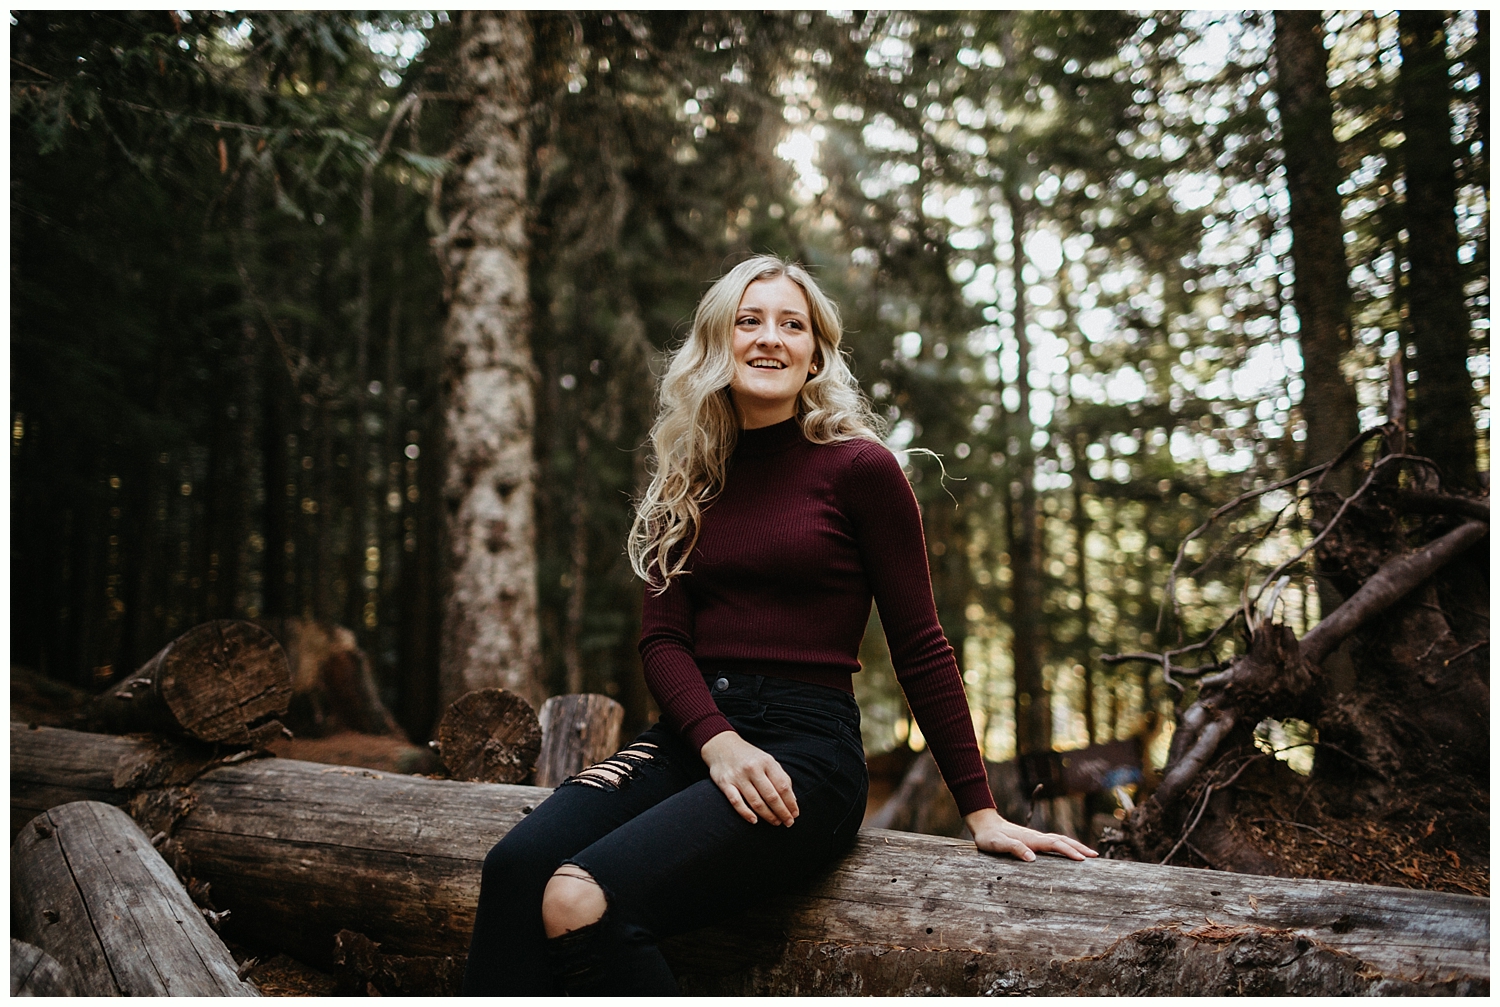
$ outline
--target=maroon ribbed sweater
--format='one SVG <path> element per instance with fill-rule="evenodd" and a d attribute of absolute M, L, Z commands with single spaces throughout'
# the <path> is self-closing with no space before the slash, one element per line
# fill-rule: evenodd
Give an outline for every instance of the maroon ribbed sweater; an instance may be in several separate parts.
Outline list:
<path fill-rule="evenodd" d="M 703 679 L 703 672 L 746 670 L 853 691 L 851 674 L 861 668 L 856 658 L 873 599 L 878 606 L 897 677 L 962 814 L 994 806 L 955 658 L 937 620 L 918 505 L 892 452 L 868 439 L 821 445 L 806 440 L 796 419 L 772 426 L 740 432 L 722 490 L 703 513 L 700 534 L 685 575 L 674 578 L 663 595 L 646 591 L 640 647 L 646 679 L 667 723 L 697 748 L 731 726 L 718 710 Z"/>

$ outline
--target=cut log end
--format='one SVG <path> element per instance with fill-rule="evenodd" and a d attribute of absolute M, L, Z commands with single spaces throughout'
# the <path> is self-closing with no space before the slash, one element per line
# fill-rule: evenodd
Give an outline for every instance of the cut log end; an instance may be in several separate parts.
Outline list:
<path fill-rule="evenodd" d="M 437 735 L 440 757 L 452 779 L 471 782 L 519 783 L 527 779 L 536 763 L 542 742 L 541 724 L 531 706 L 520 696 L 499 688 L 470 691 L 451 705 L 439 724 Z"/>
<path fill-rule="evenodd" d="M 291 697 L 290 675 L 286 654 L 270 632 L 245 621 L 219 620 L 196 626 L 172 642 L 155 665 L 156 687 L 163 701 L 185 733 L 205 742 L 254 743 L 273 719 L 286 711 Z M 279 724 L 272 731 L 279 734 Z"/>

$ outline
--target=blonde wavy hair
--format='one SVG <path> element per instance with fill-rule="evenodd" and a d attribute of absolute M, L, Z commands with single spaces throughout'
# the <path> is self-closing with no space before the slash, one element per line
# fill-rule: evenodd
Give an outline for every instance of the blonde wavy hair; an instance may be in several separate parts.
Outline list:
<path fill-rule="evenodd" d="M 816 369 L 800 392 L 796 415 L 806 439 L 818 444 L 864 438 L 880 442 L 885 423 L 873 413 L 840 349 L 843 328 L 838 309 L 802 266 L 765 254 L 741 262 L 714 283 L 698 304 L 689 336 L 671 358 L 660 387 L 658 415 L 650 434 L 654 455 L 651 483 L 638 503 L 627 549 L 634 572 L 659 593 L 684 570 L 699 534 L 702 512 L 722 488 L 727 463 L 736 443 L 739 426 L 729 387 L 734 375 L 733 343 L 736 315 L 745 291 L 751 283 L 785 276 L 797 284 L 807 298 L 815 344 L 813 359 Z"/>

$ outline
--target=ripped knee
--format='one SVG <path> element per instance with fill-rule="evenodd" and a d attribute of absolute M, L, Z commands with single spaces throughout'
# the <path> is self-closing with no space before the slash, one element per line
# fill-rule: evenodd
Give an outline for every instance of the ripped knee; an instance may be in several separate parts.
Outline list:
<path fill-rule="evenodd" d="M 576 785 L 586 786 L 608 791 L 619 791 L 632 779 L 641 768 L 657 756 L 658 746 L 649 742 L 636 742 L 607 759 L 583 770 L 565 781 L 561 786 Z"/>
<path fill-rule="evenodd" d="M 548 939 L 594 924 L 603 917 L 607 909 L 607 902 L 602 887 L 587 871 L 577 865 L 565 864 L 554 872 L 544 891 L 542 909 L 544 928 Z"/>

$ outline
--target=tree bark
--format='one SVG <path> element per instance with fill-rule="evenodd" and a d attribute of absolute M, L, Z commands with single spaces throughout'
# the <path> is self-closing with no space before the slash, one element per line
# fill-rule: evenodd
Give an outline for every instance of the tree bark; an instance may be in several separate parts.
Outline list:
<path fill-rule="evenodd" d="M 1045 856 L 1030 864 L 978 855 L 970 843 L 865 829 L 852 852 L 804 890 L 788 893 L 731 922 L 669 941 L 665 949 L 686 993 L 718 995 L 1088 993 L 1144 994 L 1485 992 L 1488 988 L 1488 899 L 1310 880 L 1224 874 L 1107 860 L 1078 863 Z M 463 960 L 473 922 L 482 860 L 490 846 L 549 793 L 543 789 L 386 776 L 369 771 L 269 759 L 213 768 L 176 793 L 191 808 L 172 830 L 196 877 L 212 883 L 216 903 L 232 912 L 224 927 L 241 939 L 293 950 L 301 958 L 332 957 L 337 932 L 354 926 L 392 955 Z M 112 789 L 117 766 L 152 756 L 147 741 L 16 726 L 11 730 L 13 817 L 70 787 L 81 793 Z"/>
<path fill-rule="evenodd" d="M 574 774 L 609 757 L 619 750 L 624 711 L 620 704 L 606 696 L 594 694 L 552 696 L 543 706 L 538 717 L 542 736 L 541 751 L 536 763 L 535 784 L 541 787 L 555 787 Z"/>
<path fill-rule="evenodd" d="M 1357 402 L 1341 368 L 1342 357 L 1351 347 L 1348 270 L 1343 239 L 1342 202 L 1337 187 L 1342 176 L 1338 144 L 1334 136 L 1321 10 L 1287 11 L 1276 10 L 1274 50 L 1289 200 L 1295 278 L 1293 303 L 1299 319 L 1304 387 L 1302 410 L 1306 424 L 1305 464 L 1311 466 L 1334 458 L 1358 431 Z M 1350 487 L 1347 473 L 1336 473 L 1324 483 L 1332 490 L 1346 493 Z"/>
<path fill-rule="evenodd" d="M 1007 507 L 1014 514 L 1011 523 L 1012 617 L 1016 739 L 1017 755 L 1052 749 L 1051 702 L 1043 677 L 1040 599 L 1041 587 L 1033 430 L 1030 414 L 1029 355 L 1024 282 L 1026 209 L 1018 195 L 1007 194 L 1012 229 L 1013 327 L 1018 349 L 1018 378 L 1019 404 L 1010 426 L 1016 445 L 1012 470 L 1017 487 Z"/>
<path fill-rule="evenodd" d="M 91 729 L 111 732 L 154 731 L 202 741 L 246 745 L 281 734 L 281 724 L 275 718 L 286 712 L 292 693 L 286 653 L 267 631 L 245 621 L 221 620 L 197 625 L 166 646 L 134 674 L 97 697 L 85 716 Z"/>
<path fill-rule="evenodd" d="M 1402 61 L 1398 86 L 1405 139 L 1402 145 L 1406 187 L 1408 331 L 1416 353 L 1417 380 L 1413 386 L 1411 406 L 1418 449 L 1438 464 L 1449 486 L 1476 490 L 1478 482 L 1472 379 L 1467 367 L 1471 328 L 1457 254 L 1455 149 L 1452 140 L 1451 90 L 1446 53 L 1445 11 L 1403 9 L 1398 17 Z"/>
<path fill-rule="evenodd" d="M 449 209 L 453 219 L 443 252 L 453 285 L 446 329 L 444 371 L 449 587 L 442 639 L 441 696 L 446 703 L 475 688 L 506 687 L 539 707 L 545 696 L 539 673 L 534 512 L 533 373 L 529 344 L 528 238 L 526 233 L 532 33 L 525 13 L 470 11 L 462 15 L 458 73 L 468 96 L 455 158 L 457 178 Z"/>
<path fill-rule="evenodd" d="M 82 801 L 57 807 L 36 817 L 17 837 L 12 848 L 12 931 L 56 960 L 82 996 L 258 996 L 258 992 L 238 978 L 234 959 L 140 827 L 123 811 L 102 803 Z"/>

